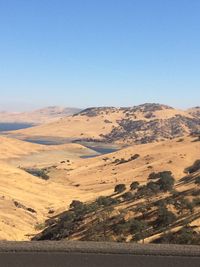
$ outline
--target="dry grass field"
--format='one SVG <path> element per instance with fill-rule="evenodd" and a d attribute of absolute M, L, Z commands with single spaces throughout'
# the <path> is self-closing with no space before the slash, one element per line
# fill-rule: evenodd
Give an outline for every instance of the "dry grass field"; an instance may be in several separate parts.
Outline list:
<path fill-rule="evenodd" d="M 143 185 L 147 182 L 150 173 L 167 171 L 171 171 L 177 183 L 185 175 L 184 170 L 200 158 L 200 143 L 196 137 L 190 135 L 193 128 L 200 126 L 196 123 L 199 119 L 197 108 L 186 111 L 179 111 L 163 105 L 149 105 L 145 104 L 132 109 L 104 108 L 92 108 L 73 116 L 69 116 L 52 123 L 8 133 L 7 136 L 0 134 L 0 239 L 13 240 L 30 240 L 32 236 L 43 229 L 45 220 L 68 209 L 72 200 L 91 201 L 100 196 L 113 195 L 113 188 L 118 184 L 124 184 L 128 187 L 132 182 L 136 181 Z M 126 135 L 117 139 L 113 138 L 113 143 L 120 143 L 127 146 L 115 152 L 102 155 L 91 149 L 77 143 L 67 143 L 59 145 L 42 145 L 21 140 L 30 137 L 49 137 L 88 140 L 88 139 L 105 140 L 105 136 L 113 134 L 119 127 L 124 134 L 120 124 L 124 119 L 127 124 L 142 120 L 143 130 L 138 130 L 136 139 L 130 136 L 136 132 L 127 130 Z M 139 136 L 153 134 L 154 124 L 148 129 L 144 128 L 153 120 L 159 121 L 160 125 L 164 125 L 156 139 L 149 142 L 136 141 Z M 169 136 L 165 134 L 166 127 L 172 127 L 173 130 Z M 180 124 L 176 130 L 174 118 L 178 119 Z M 173 131 L 178 131 L 178 135 L 174 134 L 172 139 Z M 190 184 L 184 185 L 189 188 Z"/>

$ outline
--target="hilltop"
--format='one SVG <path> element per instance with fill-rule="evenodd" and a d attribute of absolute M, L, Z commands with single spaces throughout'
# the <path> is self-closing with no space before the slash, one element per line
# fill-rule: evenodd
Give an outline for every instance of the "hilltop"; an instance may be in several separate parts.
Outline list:
<path fill-rule="evenodd" d="M 31 128 L 15 131 L 12 133 L 19 138 L 46 137 L 65 137 L 74 140 L 81 140 L 105 142 L 109 143 L 128 144 L 141 144 L 164 140 L 183 136 L 187 134 L 195 133 L 200 131 L 200 118 L 196 110 L 184 111 L 175 109 L 165 105 L 147 103 L 139 106 L 119 108 L 109 107 L 89 108 L 69 117 L 63 118 L 54 122 Z"/>
<path fill-rule="evenodd" d="M 26 123 L 39 124 L 51 122 L 66 116 L 72 115 L 80 111 L 80 109 L 76 108 L 69 108 L 65 107 L 65 108 L 57 106 L 52 106 L 44 108 L 28 112 L 11 112 L 1 111 L 0 114 L 0 123 Z"/>

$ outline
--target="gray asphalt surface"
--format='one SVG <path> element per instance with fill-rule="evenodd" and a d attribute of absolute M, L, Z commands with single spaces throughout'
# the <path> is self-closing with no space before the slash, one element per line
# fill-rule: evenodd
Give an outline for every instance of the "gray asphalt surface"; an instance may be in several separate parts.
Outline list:
<path fill-rule="evenodd" d="M 196 267 L 200 266 L 200 247 L 196 246 L 184 246 L 162 245 L 145 245 L 131 244 L 109 243 L 81 242 L 18 242 L 20 243 L 12 242 L 0 242 L 0 266 L 5 267 L 127 267 L 131 266 L 136 267 L 170 267 L 174 266 L 181 267 Z"/>

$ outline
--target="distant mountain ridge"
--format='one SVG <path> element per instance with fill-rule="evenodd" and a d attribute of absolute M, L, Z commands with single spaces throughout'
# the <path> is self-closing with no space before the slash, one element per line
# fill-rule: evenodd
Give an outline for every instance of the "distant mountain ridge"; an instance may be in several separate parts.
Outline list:
<path fill-rule="evenodd" d="M 0 112 L 0 122 L 8 122 L 13 123 L 11 122 L 20 123 L 28 123 L 39 124 L 51 122 L 66 116 L 72 115 L 76 113 L 81 111 L 82 110 L 77 108 L 73 108 L 54 106 L 49 106 L 49 107 L 27 112 L 8 112 L 4 111 Z"/>
<path fill-rule="evenodd" d="M 55 137 L 63 137 L 75 140 L 88 141 L 97 141 L 110 143 L 131 144 L 136 144 L 154 142 L 183 136 L 189 134 L 200 133 L 200 118 L 197 108 L 184 111 L 182 110 L 178 110 L 169 106 L 155 103 L 146 103 L 138 106 L 116 108 L 118 107 L 100 107 L 88 108 L 77 113 L 71 116 L 65 117 L 57 121 L 39 126 L 13 132 L 13 133 L 32 137 L 38 136 Z"/>

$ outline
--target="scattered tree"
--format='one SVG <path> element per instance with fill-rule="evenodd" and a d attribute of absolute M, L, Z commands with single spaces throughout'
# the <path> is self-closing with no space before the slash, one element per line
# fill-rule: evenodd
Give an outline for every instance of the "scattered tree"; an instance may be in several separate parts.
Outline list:
<path fill-rule="evenodd" d="M 132 190 L 134 190 L 138 188 L 139 184 L 139 182 L 135 181 L 131 183 L 130 188 Z"/>
<path fill-rule="evenodd" d="M 115 186 L 114 192 L 119 193 L 121 193 L 125 191 L 126 189 L 126 188 L 125 184 L 119 184 Z"/>
<path fill-rule="evenodd" d="M 133 236 L 133 242 L 134 240 L 136 241 L 143 240 L 143 243 L 145 238 L 147 235 L 147 231 L 146 233 L 147 228 L 147 224 L 144 221 L 140 220 L 139 220 L 134 219 L 129 222 L 130 224 L 130 232 Z"/>
<path fill-rule="evenodd" d="M 199 170 L 200 170 L 200 160 L 196 160 L 193 165 L 185 169 L 185 172 L 190 174 L 195 172 Z"/>
<path fill-rule="evenodd" d="M 170 211 L 165 207 L 160 207 L 158 211 L 158 215 L 155 225 L 156 226 L 160 228 L 161 227 L 166 227 L 168 226 L 175 221 L 176 217 L 175 214 Z"/>
<path fill-rule="evenodd" d="M 128 201 L 133 199 L 133 194 L 131 192 L 127 192 L 123 194 L 122 197 L 125 201 Z"/>
<path fill-rule="evenodd" d="M 200 176 L 199 176 L 195 178 L 195 184 L 200 185 Z"/>

